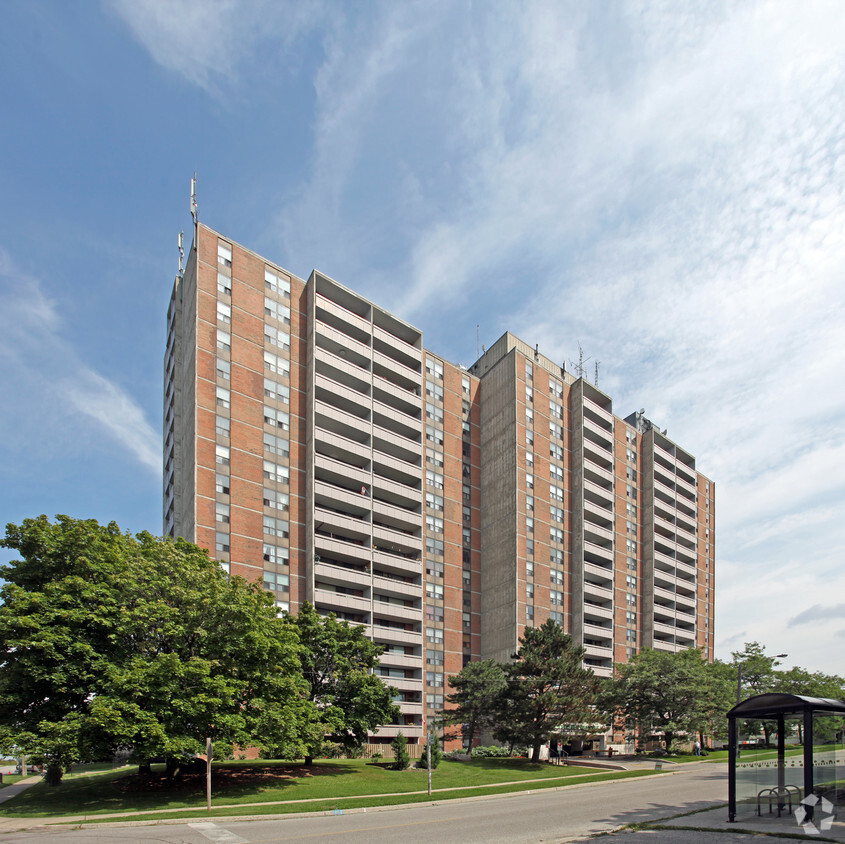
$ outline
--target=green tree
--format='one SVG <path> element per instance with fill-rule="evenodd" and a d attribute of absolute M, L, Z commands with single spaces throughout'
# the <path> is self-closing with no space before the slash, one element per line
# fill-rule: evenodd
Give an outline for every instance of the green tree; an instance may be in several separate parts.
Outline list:
<path fill-rule="evenodd" d="M 757 695 L 775 691 L 778 682 L 777 657 L 766 655 L 765 647 L 756 642 L 745 643 L 743 651 L 731 652 L 737 680 L 737 690 L 740 700 L 750 695 Z M 763 729 L 766 745 L 770 743 L 772 723 L 768 721 L 746 722 L 747 728 L 752 731 Z"/>
<path fill-rule="evenodd" d="M 712 663 L 705 663 L 705 681 L 699 701 L 700 719 L 697 727 L 703 746 L 705 734 L 726 741 L 728 724 L 726 714 L 735 704 L 735 673 L 733 666 L 720 660 L 716 660 Z"/>
<path fill-rule="evenodd" d="M 135 538 L 121 533 L 116 525 L 58 517 L 54 524 L 44 516 L 8 526 L 2 545 L 17 551 L 22 558 L 0 569 L 4 584 L 0 609 L 0 724 L 29 755 L 42 758 L 48 764 L 48 781 L 59 782 L 63 771 L 78 760 L 95 758 L 120 746 L 132 746 L 140 762 L 158 754 L 174 761 L 203 750 L 206 735 L 229 744 L 259 743 L 267 731 L 293 731 L 312 716 L 297 658 L 297 634 L 278 618 L 271 597 L 258 586 L 227 576 L 205 551 L 185 541 L 169 542 L 144 533 Z"/>
<path fill-rule="evenodd" d="M 532 748 L 532 761 L 539 761 L 540 747 L 565 726 L 575 725 L 596 718 L 592 708 L 598 689 L 597 679 L 591 670 L 583 668 L 582 663 L 585 651 L 553 621 L 549 620 L 538 628 L 526 627 L 513 663 L 504 666 L 506 685 L 499 696 L 498 728 L 493 734 L 500 740 L 527 745 Z"/>
<path fill-rule="evenodd" d="M 494 660 L 488 659 L 469 663 L 456 675 L 448 677 L 448 683 L 455 690 L 444 699 L 452 706 L 441 711 L 440 720 L 445 725 L 460 725 L 464 745 L 470 752 L 475 738 L 481 731 L 493 728 L 497 712 L 499 695 L 506 686 L 505 674 L 502 666 Z"/>
<path fill-rule="evenodd" d="M 296 616 L 286 615 L 286 622 L 297 630 L 301 648 L 299 654 L 301 671 L 308 685 L 310 699 L 315 706 L 314 716 L 304 736 L 306 764 L 311 764 L 323 741 L 328 740 L 349 747 L 363 743 L 369 731 L 375 731 L 378 725 L 399 722 L 399 709 L 391 701 L 398 691 L 387 686 L 372 672 L 377 666 L 382 649 L 366 638 L 362 627 L 351 626 L 345 621 L 338 621 L 333 612 L 324 617 L 319 615 L 311 604 L 306 601 Z"/>
<path fill-rule="evenodd" d="M 407 751 L 407 738 L 400 731 L 390 744 L 394 754 L 394 760 L 391 766 L 393 770 L 403 770 L 407 769 L 410 763 L 410 757 Z"/>
<path fill-rule="evenodd" d="M 703 694 L 709 684 L 701 651 L 690 649 L 676 653 L 647 649 L 637 654 L 626 664 L 617 664 L 611 693 L 617 707 L 623 711 L 628 725 L 636 724 L 640 735 L 647 735 L 656 731 L 663 732 L 667 751 L 671 751 L 672 743 L 678 733 L 696 733 L 705 721 L 705 714 L 702 705 Z"/>

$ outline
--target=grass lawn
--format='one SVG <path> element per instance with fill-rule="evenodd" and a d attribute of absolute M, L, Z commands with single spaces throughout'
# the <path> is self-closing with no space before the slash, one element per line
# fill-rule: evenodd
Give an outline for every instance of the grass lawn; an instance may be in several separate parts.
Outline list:
<path fill-rule="evenodd" d="M 758 747 L 751 746 L 742 748 L 739 757 L 739 762 L 748 762 L 772 760 L 777 759 L 777 747 Z M 728 761 L 728 749 L 710 752 L 705 761 Z M 804 750 L 803 746 L 788 745 L 785 751 L 785 757 L 803 756 Z M 817 745 L 813 748 L 815 753 L 828 752 L 841 749 L 843 745 L 828 744 L 826 745 Z"/>
<path fill-rule="evenodd" d="M 19 782 L 23 777 L 22 775 L 12 774 L 4 774 L 2 778 L 2 784 L 0 784 L 0 788 Z"/>
<path fill-rule="evenodd" d="M 380 805 L 427 800 L 427 794 L 412 796 L 410 792 L 427 790 L 427 771 L 415 768 L 402 772 L 388 770 L 387 764 L 362 760 L 316 760 L 311 769 L 297 763 L 255 761 L 214 764 L 212 804 L 243 806 L 241 813 L 222 809 L 220 814 L 252 814 L 327 810 L 358 805 Z M 151 811 L 205 806 L 205 774 L 186 774 L 180 783 L 167 783 L 160 775 L 143 781 L 130 768 L 66 779 L 57 787 L 36 784 L 0 807 L 0 817 L 37 817 Z M 436 799 L 556 786 L 599 779 L 612 779 L 654 772 L 607 772 L 578 766 L 556 766 L 519 759 L 479 759 L 466 762 L 443 761 L 431 776 Z M 262 807 L 243 804 L 306 800 L 317 803 L 292 803 Z M 514 782 L 524 784 L 476 790 L 480 787 Z M 348 800 L 361 795 L 379 795 L 357 800 Z"/>

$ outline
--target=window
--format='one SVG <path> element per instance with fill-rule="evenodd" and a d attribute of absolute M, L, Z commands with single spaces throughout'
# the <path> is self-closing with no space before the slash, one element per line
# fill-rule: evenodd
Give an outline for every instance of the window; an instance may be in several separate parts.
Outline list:
<path fill-rule="evenodd" d="M 530 429 L 526 429 L 526 445 L 533 448 L 534 442 L 534 432 Z"/>
<path fill-rule="evenodd" d="M 271 326 L 265 324 L 264 329 L 264 338 L 265 342 L 280 348 L 286 351 L 290 351 L 290 335 Z"/>
<path fill-rule="evenodd" d="M 637 578 L 632 575 L 626 575 L 626 581 L 627 587 L 631 589 L 636 590 L 637 584 Z"/>
<path fill-rule="evenodd" d="M 466 395 L 470 395 L 470 379 L 466 376 L 462 376 L 462 392 Z"/>
<path fill-rule="evenodd" d="M 264 488 L 263 493 L 263 506 L 283 511 L 289 511 L 289 494 L 280 492 L 273 489 Z"/>
<path fill-rule="evenodd" d="M 272 591 L 289 591 L 289 583 L 290 579 L 288 574 L 274 572 L 265 570 L 263 574 L 263 586 L 265 590 Z"/>
<path fill-rule="evenodd" d="M 280 410 L 276 410 L 265 405 L 264 408 L 264 424 L 279 428 L 286 431 L 290 431 L 290 418 L 288 413 Z"/>
<path fill-rule="evenodd" d="M 471 429 L 470 423 L 466 418 L 462 422 L 462 434 L 465 436 L 469 436 Z"/>
<path fill-rule="evenodd" d="M 442 578 L 444 574 L 444 565 L 442 562 L 426 560 L 426 572 L 427 576 L 439 577 Z"/>
<path fill-rule="evenodd" d="M 550 378 L 549 386 L 550 394 L 555 396 L 559 398 L 563 398 L 563 388 L 562 384 L 553 379 Z"/>
<path fill-rule="evenodd" d="M 426 696 L 426 702 L 427 708 L 439 710 L 443 708 L 444 704 L 444 695 L 427 693 Z"/>
<path fill-rule="evenodd" d="M 426 685 L 438 687 L 443 686 L 443 682 L 444 674 L 440 672 L 426 671 Z"/>
<path fill-rule="evenodd" d="M 555 522 L 564 523 L 564 510 L 554 506 L 550 506 L 550 520 Z"/>
<path fill-rule="evenodd" d="M 285 547 L 279 547 L 268 544 L 263 544 L 263 558 L 265 562 L 272 563 L 278 565 L 289 565 L 289 549 Z"/>
<path fill-rule="evenodd" d="M 526 485 L 527 489 L 534 489 L 534 476 L 530 473 L 526 473 Z"/>
<path fill-rule="evenodd" d="M 558 549 L 550 549 L 549 553 L 550 557 L 550 563 L 558 565 L 562 567 L 564 555 L 562 550 Z"/>
<path fill-rule="evenodd" d="M 636 494 L 636 488 L 630 484 L 626 484 L 626 490 L 627 496 L 630 498 L 636 499 L 637 495 Z"/>
<path fill-rule="evenodd" d="M 550 477 L 562 483 L 564 479 L 564 472 L 563 468 L 555 464 L 550 464 L 549 468 L 550 470 Z"/>
<path fill-rule="evenodd" d="M 462 517 L 464 522 L 471 522 L 471 507 L 464 505 L 462 507 Z"/>
<path fill-rule="evenodd" d="M 626 546 L 628 553 L 632 554 L 636 554 L 637 550 L 637 544 L 635 540 L 630 539 L 626 539 Z"/>
<path fill-rule="evenodd" d="M 289 451 L 290 447 L 289 442 L 286 438 L 275 436 L 265 432 L 263 438 L 264 450 L 273 454 L 285 457 L 289 457 Z"/>
<path fill-rule="evenodd" d="M 433 599 L 442 600 L 444 596 L 444 588 L 443 584 L 438 584 L 426 583 L 426 596 Z"/>
<path fill-rule="evenodd" d="M 437 384 L 433 381 L 426 379 L 426 395 L 442 402 L 444 393 L 442 384 Z"/>
<path fill-rule="evenodd" d="M 442 629 L 431 627 L 426 627 L 426 640 L 431 643 L 442 643 L 444 638 L 444 632 Z"/>
<path fill-rule="evenodd" d="M 527 403 L 533 403 L 534 394 L 533 392 L 533 388 L 529 386 L 526 386 L 525 391 L 525 399 Z"/>
<path fill-rule="evenodd" d="M 558 445 L 554 443 L 550 443 L 550 457 L 559 461 L 563 462 L 564 455 L 562 446 Z"/>
<path fill-rule="evenodd" d="M 222 352 L 230 354 L 231 352 L 231 335 L 227 332 L 217 328 L 217 348 Z"/>
<path fill-rule="evenodd" d="M 444 545 L 443 540 L 435 539 L 427 535 L 426 540 L 426 553 L 434 556 L 438 556 L 442 557 L 444 552 Z"/>
<path fill-rule="evenodd" d="M 534 556 L 535 544 L 533 539 L 526 539 L 526 554 L 529 558 Z M 531 563 L 532 569 L 533 572 L 533 563 Z"/>
<path fill-rule="evenodd" d="M 290 281 L 287 277 L 278 274 L 268 268 L 265 268 L 265 288 L 279 295 L 290 298 Z"/>
<path fill-rule="evenodd" d="M 462 586 L 464 590 L 471 590 L 471 572 L 467 570 L 462 570 Z"/>
<path fill-rule="evenodd" d="M 444 665 L 444 655 L 442 651 L 431 649 L 426 649 L 426 663 L 432 665 Z"/>
<path fill-rule="evenodd" d="M 635 607 L 637 603 L 637 598 L 636 594 L 626 593 L 626 602 L 628 606 Z"/>
<path fill-rule="evenodd" d="M 534 416 L 533 409 L 526 407 L 525 411 L 525 415 L 526 425 L 533 425 Z"/>
<path fill-rule="evenodd" d="M 525 368 L 525 374 L 527 380 L 533 380 L 533 364 L 526 361 Z"/>
<path fill-rule="evenodd" d="M 534 587 L 533 583 L 526 583 L 526 600 L 533 602 L 534 598 Z"/>
<path fill-rule="evenodd" d="M 635 463 L 637 459 L 637 453 L 628 447 L 626 450 L 626 457 L 629 462 Z"/>
<path fill-rule="evenodd" d="M 266 460 L 263 463 L 263 475 L 265 479 L 273 482 L 287 484 L 289 483 L 289 468 L 285 466 L 281 466 Z"/>
<path fill-rule="evenodd" d="M 471 503 L 471 486 L 464 484 L 462 486 L 462 497 L 464 502 Z"/>
<path fill-rule="evenodd" d="M 637 509 L 635 504 L 628 502 L 626 506 L 629 518 L 635 519 L 637 515 Z"/>
<path fill-rule="evenodd" d="M 627 443 L 632 444 L 636 443 L 637 438 L 635 430 L 630 428 L 626 428 L 626 439 Z"/>
<path fill-rule="evenodd" d="M 230 482 L 228 476 L 224 474 L 216 473 L 216 483 L 215 488 L 217 494 L 228 495 L 230 494 Z"/>
<path fill-rule="evenodd" d="M 563 439 L 563 428 L 559 425 L 555 423 L 550 422 L 549 426 L 550 436 L 554 437 L 558 439 Z"/>
<path fill-rule="evenodd" d="M 550 484 L 550 498 L 557 501 L 562 502 L 564 501 L 564 489 L 553 484 Z"/>
<path fill-rule="evenodd" d="M 230 408 L 230 392 L 228 389 L 218 386 L 216 389 L 216 402 L 218 406 L 225 408 Z"/>
<path fill-rule="evenodd" d="M 636 624 L 636 612 L 629 609 L 626 613 L 626 622 L 629 624 Z"/>
<path fill-rule="evenodd" d="M 427 357 L 425 367 L 427 375 L 437 379 L 442 380 L 444 371 L 442 362 L 436 360 L 430 357 Z"/>
<path fill-rule="evenodd" d="M 216 522 L 222 524 L 229 524 L 230 520 L 230 508 L 228 504 L 217 503 L 215 512 L 216 516 Z"/>
<path fill-rule="evenodd" d="M 216 306 L 217 310 L 217 321 L 227 324 L 231 323 L 231 305 L 218 301 Z"/>
<path fill-rule="evenodd" d="M 216 551 L 222 553 L 228 553 L 230 549 L 229 542 L 229 534 L 226 532 L 216 532 Z"/>
<path fill-rule="evenodd" d="M 426 517 L 426 531 L 434 533 L 443 533 L 444 529 L 444 524 L 443 519 L 428 515 Z"/>
<path fill-rule="evenodd" d="M 534 619 L 534 609 L 533 605 L 526 605 L 526 618 L 530 621 Z"/>
<path fill-rule="evenodd" d="M 290 373 L 290 363 L 287 359 L 267 351 L 264 351 L 264 362 L 265 368 L 272 373 L 288 377 Z"/>
<path fill-rule="evenodd" d="M 550 582 L 557 585 L 563 585 L 564 581 L 564 575 L 562 571 L 555 569 L 550 569 Z"/>
<path fill-rule="evenodd" d="M 269 516 L 263 516 L 263 529 L 265 535 L 278 536 L 284 538 L 288 538 L 289 534 L 289 524 L 287 520 L 274 518 Z"/>
<path fill-rule="evenodd" d="M 526 451 L 525 457 L 526 467 L 533 468 L 534 462 L 534 455 L 532 451 Z"/>
<path fill-rule="evenodd" d="M 426 484 L 437 489 L 444 489 L 444 478 L 442 474 L 430 470 L 426 470 Z"/>
<path fill-rule="evenodd" d="M 533 534 L 534 530 L 534 519 L 530 517 L 526 517 L 525 523 L 526 525 L 526 532 L 529 534 Z"/>
<path fill-rule="evenodd" d="M 444 508 L 444 498 L 435 494 L 430 492 L 426 492 L 426 507 L 442 512 Z"/>
<path fill-rule="evenodd" d="M 558 611 L 550 611 L 549 615 L 551 620 L 559 625 L 563 625 L 563 614 Z"/>
<path fill-rule="evenodd" d="M 462 528 L 462 542 L 464 546 L 471 546 L 471 529 L 466 528 Z"/>
<path fill-rule="evenodd" d="M 264 396 L 269 399 L 278 401 L 289 405 L 290 390 L 289 386 L 278 384 L 270 379 L 264 378 Z"/>
<path fill-rule="evenodd" d="M 563 592 L 558 590 L 550 589 L 550 603 L 553 605 L 563 606 Z"/>
<path fill-rule="evenodd" d="M 550 534 L 550 541 L 559 543 L 563 544 L 564 539 L 563 530 L 555 527 L 551 527 L 549 532 Z"/>
<path fill-rule="evenodd" d="M 426 424 L 426 438 L 427 440 L 436 444 L 442 445 L 444 441 L 443 432 L 431 425 Z"/>
<path fill-rule="evenodd" d="M 553 401 L 549 401 L 549 408 L 550 416 L 559 419 L 563 420 L 563 410 L 562 406 Z"/>
<path fill-rule="evenodd" d="M 232 267 L 232 249 L 229 244 L 218 241 L 218 263 L 223 266 L 228 267 Z"/>
<path fill-rule="evenodd" d="M 444 459 L 442 453 L 432 448 L 428 447 L 426 449 L 426 462 L 433 466 L 440 467 L 444 466 Z"/>
<path fill-rule="evenodd" d="M 526 508 L 529 512 L 534 510 L 534 497 L 529 495 L 526 498 Z"/>
<path fill-rule="evenodd" d="M 632 629 L 626 629 L 626 640 L 629 642 L 635 643 L 637 639 L 636 630 Z"/>
<path fill-rule="evenodd" d="M 288 325 L 290 324 L 290 308 L 269 298 L 265 297 L 265 316 L 282 322 Z"/>
<path fill-rule="evenodd" d="M 229 438 L 230 434 L 230 419 L 227 417 L 217 415 L 216 417 L 215 426 L 216 434 L 221 437 Z"/>
<path fill-rule="evenodd" d="M 216 363 L 216 374 L 218 379 L 229 381 L 231 376 L 231 365 L 229 361 L 217 358 Z"/>
<path fill-rule="evenodd" d="M 228 446 L 216 445 L 216 462 L 218 465 L 227 466 L 230 464 L 230 450 Z"/>
<path fill-rule="evenodd" d="M 532 561 L 526 561 L 526 578 L 533 578 L 535 569 L 534 562 Z"/>
<path fill-rule="evenodd" d="M 637 530 L 637 524 L 631 521 L 629 519 L 626 523 L 627 533 L 636 536 Z"/>
<path fill-rule="evenodd" d="M 637 562 L 635 557 L 627 556 L 627 568 L 630 570 L 636 571 L 637 567 Z"/>
<path fill-rule="evenodd" d="M 231 278 L 226 274 L 218 271 L 217 284 L 218 292 L 223 295 L 231 296 Z"/>

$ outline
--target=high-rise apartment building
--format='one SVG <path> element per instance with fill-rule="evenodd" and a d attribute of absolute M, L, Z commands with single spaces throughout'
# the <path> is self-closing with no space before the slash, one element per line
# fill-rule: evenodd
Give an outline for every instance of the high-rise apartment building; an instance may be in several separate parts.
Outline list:
<path fill-rule="evenodd" d="M 669 650 L 697 647 L 713 659 L 714 484 L 696 471 L 695 459 L 638 412 L 624 419 L 613 414 L 612 399 L 583 377 L 576 377 L 508 332 L 467 369 L 425 350 L 421 331 L 315 270 L 306 282 L 203 225 L 198 224 L 185 271 L 176 278 L 168 312 L 164 414 L 164 532 L 204 545 L 231 573 L 262 582 L 283 608 L 295 613 L 304 600 L 359 625 L 384 649 L 378 672 L 399 691 L 400 723 L 381 728 L 374 741 L 389 741 L 400 729 L 413 743 L 422 737 L 422 717 L 443 707 L 446 679 L 474 658 L 509 659 L 525 626 L 554 619 L 586 649 L 585 662 L 602 676 L 645 646 Z"/>

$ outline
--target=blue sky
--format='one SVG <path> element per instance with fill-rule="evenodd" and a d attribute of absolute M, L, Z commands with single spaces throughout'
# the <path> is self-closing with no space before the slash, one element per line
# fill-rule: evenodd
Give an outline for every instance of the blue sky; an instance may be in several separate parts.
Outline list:
<path fill-rule="evenodd" d="M 316 267 L 423 328 L 426 346 L 461 364 L 475 360 L 477 335 L 488 346 L 507 328 L 561 362 L 576 357 L 579 343 L 600 368 L 600 382 L 622 417 L 639 408 L 697 457 L 699 469 L 717 481 L 717 654 L 724 657 L 750 639 L 791 656 L 784 662 L 845 675 L 845 432 L 845 282 L 845 17 L 838 2 L 683 3 L 233 2 L 226 0 L 105 0 L 101 3 L 32 0 L 5 4 L 0 44 L 0 379 L 0 517 L 4 523 L 43 513 L 116 520 L 124 529 L 160 531 L 160 420 L 164 314 L 177 265 L 176 234 L 190 227 L 188 192 L 191 173 L 198 171 L 200 219 L 303 277 Z"/>

